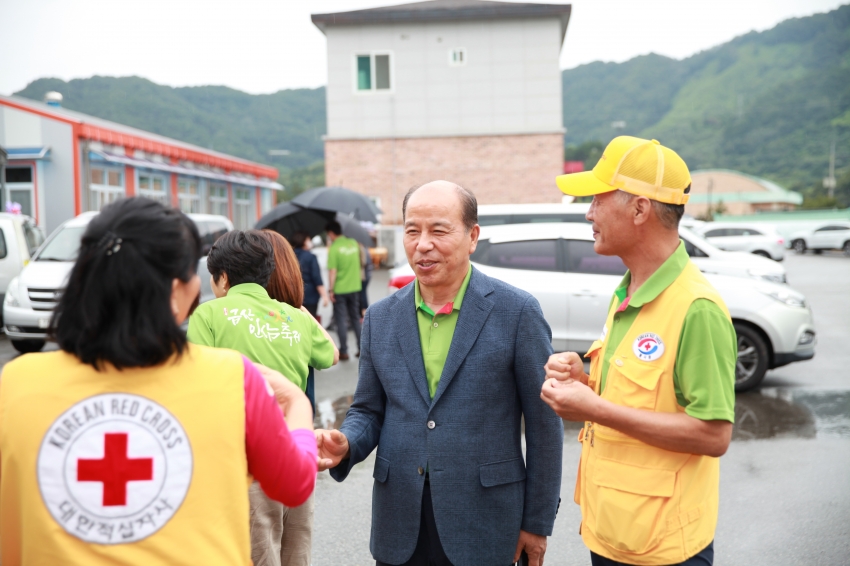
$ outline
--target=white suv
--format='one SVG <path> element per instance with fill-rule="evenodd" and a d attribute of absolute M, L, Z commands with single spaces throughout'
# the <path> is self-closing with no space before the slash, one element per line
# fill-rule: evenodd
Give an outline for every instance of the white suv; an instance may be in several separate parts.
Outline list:
<path fill-rule="evenodd" d="M 786 270 L 783 266 L 767 258 L 755 257 L 751 254 L 739 251 L 724 251 L 681 224 L 679 230 L 680 237 L 685 243 L 688 253 L 702 272 L 757 278 L 779 283 L 787 282 Z M 565 223 L 590 223 L 584 218 L 590 206 L 589 202 L 564 204 L 481 205 L 478 209 L 479 225 L 483 227 L 512 224 L 527 224 L 564 222 Z"/>
<path fill-rule="evenodd" d="M 32 256 L 45 239 L 43 233 L 31 217 L 18 214 L 0 213 L 0 300 L 2 300 L 10 283 L 30 261 Z"/>
<path fill-rule="evenodd" d="M 785 254 L 785 240 L 772 226 L 759 224 L 724 223 L 712 222 L 697 227 L 694 231 L 700 234 L 707 240 L 722 250 L 746 252 L 758 255 L 778 261 L 783 261 Z"/>
<path fill-rule="evenodd" d="M 797 253 L 802 254 L 811 249 L 816 253 L 820 253 L 824 250 L 843 250 L 845 255 L 850 256 L 850 222 L 832 222 L 828 224 L 823 225 L 813 230 L 807 230 L 794 233 L 791 237 L 791 246 Z"/>
<path fill-rule="evenodd" d="M 617 256 L 601 256 L 595 253 L 591 227 L 586 224 L 562 223 L 482 227 L 478 248 L 470 259 L 482 272 L 529 292 L 537 298 L 553 334 L 552 346 L 555 350 L 585 352 L 601 332 L 613 292 L 627 269 Z M 731 314 L 738 337 L 738 361 L 736 371 L 736 390 L 744 390 L 756 386 L 763 378 L 767 370 L 814 357 L 815 337 L 812 314 L 803 295 L 788 286 L 757 279 L 706 273 L 707 277 L 722 296 Z M 412 280 L 410 266 L 403 266 L 391 271 L 391 285 L 397 286 L 405 279 Z"/>
<path fill-rule="evenodd" d="M 3 303 L 3 313 L 4 329 L 14 348 L 22 353 L 40 351 L 48 338 L 48 330 L 53 310 L 76 260 L 82 237 L 90 221 L 96 216 L 98 212 L 86 212 L 60 225 L 36 252 L 32 261 L 9 284 Z M 210 215 L 188 214 L 199 228 L 205 254 L 217 237 L 234 228 L 232 224 L 226 217 Z M 210 289 L 208 293 L 202 293 L 202 299 L 207 300 L 213 297 Z M 202 281 L 202 286 L 210 287 L 207 282 Z"/>

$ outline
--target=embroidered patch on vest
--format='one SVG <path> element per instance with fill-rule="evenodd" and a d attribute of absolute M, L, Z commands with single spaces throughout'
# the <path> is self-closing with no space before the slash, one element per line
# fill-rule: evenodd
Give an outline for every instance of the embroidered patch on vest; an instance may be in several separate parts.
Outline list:
<path fill-rule="evenodd" d="M 633 343 L 633 351 L 637 358 L 644 361 L 653 361 L 658 359 L 664 354 L 664 344 L 660 336 L 652 332 L 640 334 Z"/>
<path fill-rule="evenodd" d="M 87 542 L 106 545 L 131 543 L 147 538 L 159 530 L 173 517 L 185 498 L 192 478 L 193 457 L 189 440 L 181 424 L 167 409 L 152 400 L 132 394 L 111 393 L 90 397 L 75 404 L 56 419 L 43 439 L 38 458 L 38 481 L 43 501 L 53 517 L 69 534 Z"/>

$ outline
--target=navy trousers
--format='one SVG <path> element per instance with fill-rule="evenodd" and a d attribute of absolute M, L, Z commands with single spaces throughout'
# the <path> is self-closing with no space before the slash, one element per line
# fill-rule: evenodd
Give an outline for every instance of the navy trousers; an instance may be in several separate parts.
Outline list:
<path fill-rule="evenodd" d="M 452 566 L 444 551 L 438 536 L 433 510 L 429 482 L 426 481 L 423 491 L 423 497 L 421 510 L 420 531 L 418 537 L 417 544 L 412 557 L 401 566 Z M 392 566 L 390 565 L 376 560 L 376 566 Z"/>
<path fill-rule="evenodd" d="M 335 301 L 333 306 L 334 318 L 336 321 L 340 344 L 339 349 L 340 354 L 344 354 L 348 353 L 348 324 L 353 328 L 359 352 L 361 327 L 360 320 L 360 305 L 359 307 L 360 291 L 354 293 L 340 294 L 335 294 Z"/>
<path fill-rule="evenodd" d="M 713 542 L 696 555 L 690 558 L 685 561 L 673 566 L 712 566 L 714 557 Z M 592 566 L 628 566 L 624 563 L 614 561 L 591 552 L 591 562 Z"/>

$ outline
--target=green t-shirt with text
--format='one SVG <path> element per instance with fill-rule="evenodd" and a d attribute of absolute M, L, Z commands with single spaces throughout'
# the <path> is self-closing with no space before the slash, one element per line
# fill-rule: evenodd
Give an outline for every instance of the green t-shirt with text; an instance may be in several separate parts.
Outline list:
<path fill-rule="evenodd" d="M 298 309 L 270 298 L 262 286 L 252 283 L 245 283 L 230 288 L 226 296 L 200 305 L 190 318 L 187 337 L 190 342 L 207 346 L 232 349 L 242 354 L 252 361 L 280 372 L 304 391 L 309 368 L 324 369 L 333 365 L 334 345 L 311 316 Z"/>
<path fill-rule="evenodd" d="M 359 243 L 353 239 L 339 235 L 329 247 L 327 264 L 328 270 L 337 269 L 336 279 L 332 291 L 336 294 L 345 294 L 358 292 L 362 290 L 361 271 L 361 257 Z"/>

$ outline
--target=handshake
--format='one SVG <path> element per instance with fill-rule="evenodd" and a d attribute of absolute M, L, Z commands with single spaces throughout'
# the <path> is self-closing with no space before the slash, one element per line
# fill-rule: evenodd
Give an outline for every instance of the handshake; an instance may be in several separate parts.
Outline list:
<path fill-rule="evenodd" d="M 290 429 L 301 428 L 312 429 L 312 408 L 307 398 L 299 388 L 279 372 L 259 364 L 254 364 L 266 382 L 269 394 L 274 396 Z M 347 438 L 339 431 L 333 430 L 315 429 L 315 433 L 318 451 L 318 470 L 323 471 L 336 466 L 349 455 L 349 446 Z"/>

